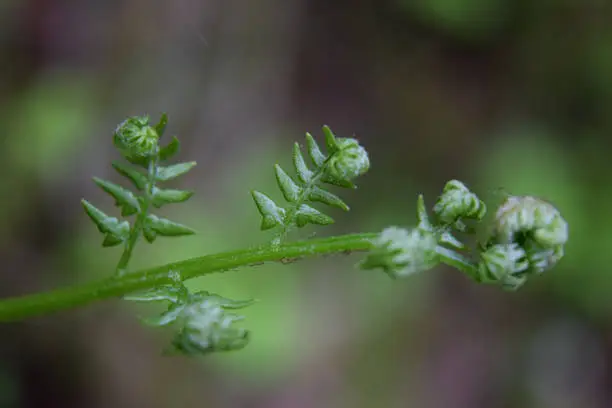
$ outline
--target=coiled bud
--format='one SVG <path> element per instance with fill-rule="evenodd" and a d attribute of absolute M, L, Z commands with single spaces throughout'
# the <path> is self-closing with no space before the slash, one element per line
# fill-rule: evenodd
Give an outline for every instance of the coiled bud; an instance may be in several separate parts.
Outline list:
<path fill-rule="evenodd" d="M 431 232 L 416 228 L 409 230 L 403 228 L 393 227 L 389 227 L 382 231 L 378 237 L 374 242 L 374 247 L 361 265 L 362 268 L 369 269 L 381 268 L 392 277 L 401 277 L 428 270 L 436 266 L 439 262 L 439 258 L 436 251 L 437 243 L 435 235 Z"/>
<path fill-rule="evenodd" d="M 441 224 L 450 225 L 461 231 L 465 230 L 465 226 L 460 219 L 473 219 L 478 221 L 482 220 L 486 213 L 486 206 L 484 202 L 479 199 L 477 195 L 472 192 L 461 182 L 457 180 L 452 180 L 447 182 L 433 209 L 434 213 Z"/>
<path fill-rule="evenodd" d="M 498 282 L 505 288 L 511 290 L 516 290 L 525 283 L 527 278 L 525 274 L 529 267 L 526 251 L 517 244 L 513 243 L 511 244 L 496 244 L 481 253 L 481 260 L 478 267 L 481 278 L 483 282 Z"/>
<path fill-rule="evenodd" d="M 499 208 L 495 217 L 495 237 L 501 242 L 512 242 L 524 236 L 545 248 L 564 245 L 568 239 L 568 225 L 556 208 L 549 203 L 531 196 L 510 196 Z"/>
<path fill-rule="evenodd" d="M 564 247 L 561 245 L 556 245 L 550 248 L 546 248 L 539 245 L 533 241 L 528 241 L 525 245 L 527 254 L 529 261 L 531 270 L 535 273 L 540 274 L 550 269 L 557 264 L 564 255 Z"/>
<path fill-rule="evenodd" d="M 568 239 L 568 224 L 557 209 L 549 203 L 531 196 L 509 196 L 496 212 L 493 231 L 491 237 L 486 245 L 489 249 L 481 255 L 482 260 L 480 265 L 481 273 L 488 271 L 488 276 L 493 279 L 497 279 L 504 285 L 511 288 L 515 288 L 521 285 L 530 275 L 543 273 L 557 264 L 564 254 L 564 246 Z"/>
<path fill-rule="evenodd" d="M 157 155 L 159 136 L 155 128 L 149 124 L 149 116 L 140 117 L 136 116 L 129 118 L 119 125 L 115 131 L 113 140 L 115 145 L 122 153 L 126 158 L 139 159 L 147 159 Z"/>
<path fill-rule="evenodd" d="M 356 139 L 350 138 L 335 138 L 336 150 L 330 157 L 328 166 L 328 175 L 335 179 L 349 181 L 367 172 L 370 165 L 368 154 L 366 150 L 360 145 Z"/>

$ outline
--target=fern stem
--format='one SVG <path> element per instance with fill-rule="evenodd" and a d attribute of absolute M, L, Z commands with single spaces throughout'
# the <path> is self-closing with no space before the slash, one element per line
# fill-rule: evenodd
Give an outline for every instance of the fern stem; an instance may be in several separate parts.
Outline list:
<path fill-rule="evenodd" d="M 146 214 L 139 213 L 136 218 L 135 222 L 130 231 L 130 235 L 126 243 L 120 259 L 116 267 L 116 276 L 120 277 L 124 275 L 127 271 L 127 266 L 131 258 L 132 253 L 135 246 L 139 237 Z"/>
<path fill-rule="evenodd" d="M 116 276 L 120 277 L 126 274 L 128 264 L 130 260 L 135 246 L 142 232 L 148 213 L 149 207 L 151 203 L 157 175 L 157 158 L 158 152 L 148 161 L 147 183 L 140 201 L 140 210 L 137 215 L 136 219 L 130 231 L 129 237 L 125 245 L 124 250 L 116 267 Z"/>
<path fill-rule="evenodd" d="M 472 261 L 463 255 L 456 251 L 440 245 L 437 245 L 436 251 L 442 262 L 447 265 L 455 268 L 462 272 L 469 277 L 478 282 L 480 280 L 477 267 Z"/>
<path fill-rule="evenodd" d="M 198 257 L 134 272 L 120 277 L 118 276 L 79 286 L 64 288 L 47 292 L 0 300 L 0 321 L 4 322 L 17 320 L 32 316 L 41 315 L 91 303 L 95 301 L 117 297 L 141 290 L 172 282 L 170 271 L 178 272 L 183 279 L 189 279 L 217 272 L 221 272 L 240 267 L 266 262 L 285 262 L 291 259 L 328 254 L 367 250 L 371 248 L 371 240 L 377 236 L 375 233 L 353 234 L 328 238 L 302 241 L 284 244 L 277 247 L 266 246 L 257 248 L 251 248 Z"/>
<path fill-rule="evenodd" d="M 138 271 L 122 276 L 113 277 L 87 284 L 54 290 L 47 292 L 0 300 L 0 322 L 14 321 L 29 317 L 48 314 L 110 298 L 119 297 L 138 291 L 173 282 L 173 273 L 179 273 L 183 280 L 191 279 L 218 272 L 223 272 L 240 267 L 251 266 L 267 262 L 280 262 L 285 263 L 305 257 L 366 251 L 372 249 L 372 241 L 380 234 L 376 233 L 360 233 L 317 239 L 307 240 L 273 246 L 270 245 L 202 256 Z M 470 260 L 450 249 L 439 247 L 437 252 L 443 263 L 455 267 L 474 278 L 475 266 Z"/>

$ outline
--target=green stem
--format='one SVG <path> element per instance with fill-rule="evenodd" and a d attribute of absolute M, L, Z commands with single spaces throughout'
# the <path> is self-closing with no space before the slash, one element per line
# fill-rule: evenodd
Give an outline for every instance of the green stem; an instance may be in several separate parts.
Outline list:
<path fill-rule="evenodd" d="M 236 268 L 265 262 L 278 261 L 284 262 L 298 258 L 328 254 L 369 250 L 372 246 L 371 241 L 379 234 L 373 233 L 354 234 L 282 244 L 276 247 L 269 246 L 245 249 L 208 255 L 168 264 L 102 280 L 84 285 L 65 288 L 42 293 L 0 300 L 0 322 L 20 320 L 27 317 L 46 314 L 88 304 L 95 301 L 118 297 L 140 290 L 146 289 L 172 282 L 171 271 L 178 272 L 183 279 L 189 279 L 217 272 L 221 272 Z"/>
<path fill-rule="evenodd" d="M 477 266 L 473 262 L 463 255 L 454 250 L 438 245 L 436 251 L 442 262 L 447 265 L 455 268 L 464 273 L 471 278 L 478 281 L 478 273 Z"/>
<path fill-rule="evenodd" d="M 146 217 L 146 213 L 139 213 L 130 231 L 130 234 L 125 246 L 124 250 L 118 263 L 116 267 L 116 276 L 120 277 L 124 275 L 127 271 L 127 266 L 131 258 L 132 253 L 139 236 L 142 229 L 142 226 Z"/>
<path fill-rule="evenodd" d="M 140 209 L 133 225 L 130 231 L 130 234 L 120 259 L 116 267 L 116 276 L 120 277 L 126 274 L 127 270 L 127 266 L 131 258 L 133 250 L 141 234 L 144 227 L 153 195 L 153 189 L 154 189 L 157 176 L 157 158 L 158 152 L 156 152 L 154 156 L 149 160 L 147 178 L 148 176 L 148 181 L 145 187 L 143 196 L 141 197 L 140 204 Z"/>

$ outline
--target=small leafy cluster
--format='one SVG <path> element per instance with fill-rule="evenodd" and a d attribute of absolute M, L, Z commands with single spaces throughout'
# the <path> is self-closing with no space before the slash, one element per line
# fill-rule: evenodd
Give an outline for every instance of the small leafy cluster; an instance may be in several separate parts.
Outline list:
<path fill-rule="evenodd" d="M 361 265 L 365 269 L 381 268 L 392 277 L 404 276 L 431 269 L 442 262 L 458 267 L 479 282 L 499 284 L 506 289 L 515 290 L 524 284 L 529 276 L 539 274 L 550 269 L 562 258 L 568 237 L 568 226 L 556 208 L 550 204 L 534 197 L 509 196 L 496 212 L 492 230 L 486 241 L 472 258 L 466 258 L 463 252 L 468 251 L 469 247 L 455 237 L 454 233 L 471 233 L 475 230 L 468 225 L 467 221 L 482 222 L 486 214 L 486 205 L 462 183 L 452 179 L 447 184 L 433 208 L 434 220 L 433 224 L 426 211 L 422 194 L 418 199 L 417 206 L 418 225 L 411 229 L 392 227 L 386 229 L 373 241 L 373 248 Z"/>
<path fill-rule="evenodd" d="M 277 163 L 274 168 L 277 183 L 285 200 L 290 205 L 286 208 L 281 207 L 265 194 L 258 191 L 252 191 L 252 195 L 258 210 L 262 217 L 261 230 L 267 230 L 277 227 L 282 228 L 282 235 L 294 226 L 301 228 L 308 224 L 327 225 L 335 222 L 331 217 L 312 207 L 309 203 L 318 202 L 347 211 L 349 207 L 342 199 L 325 189 L 324 184 L 334 185 L 345 188 L 355 188 L 352 180 L 366 172 L 369 168 L 369 160 L 367 152 L 354 138 L 337 138 L 328 126 L 323 126 L 324 131 L 327 154 L 323 153 L 311 134 L 306 133 L 306 141 L 308 154 L 312 163 L 313 169 L 308 167 L 298 143 L 295 143 L 293 153 L 293 164 L 297 177 L 293 178 L 284 171 Z"/>
<path fill-rule="evenodd" d="M 150 126 L 148 117 L 131 117 L 118 126 L 113 136 L 114 145 L 131 165 L 120 162 L 112 162 L 113 168 L 132 183 L 137 192 L 135 193 L 126 188 L 112 182 L 94 177 L 94 182 L 104 191 L 114 198 L 116 206 L 120 208 L 122 217 L 137 216 L 133 223 L 110 216 L 105 213 L 86 200 L 81 201 L 87 214 L 104 236 L 103 246 L 108 247 L 124 244 L 124 255 L 116 268 L 119 275 L 124 273 L 137 240 L 141 234 L 149 244 L 154 242 L 157 236 L 178 236 L 194 234 L 193 229 L 150 213 L 151 207 L 159 208 L 168 204 L 186 202 L 194 193 L 190 191 L 158 188 L 158 183 L 174 179 L 186 173 L 195 166 L 196 162 L 187 162 L 164 166 L 159 165 L 175 155 L 179 149 L 179 140 L 175 137 L 164 147 L 159 147 L 159 139 L 163 136 L 167 121 L 167 116 L 163 114 L 160 120 L 155 126 Z"/>
<path fill-rule="evenodd" d="M 244 308 L 254 304 L 254 300 L 235 301 L 204 291 L 200 291 L 192 293 L 185 287 L 178 274 L 171 273 L 173 277 L 173 284 L 161 286 L 147 292 L 128 296 L 127 300 L 142 302 L 166 302 L 168 306 L 167 310 L 157 317 L 144 319 L 145 324 L 156 327 L 174 326 L 177 330 L 171 344 L 170 352 L 188 355 L 200 355 L 220 351 L 229 351 L 241 349 L 249 343 L 250 333 L 247 329 L 233 327 L 234 323 L 244 318 L 226 311 Z"/>

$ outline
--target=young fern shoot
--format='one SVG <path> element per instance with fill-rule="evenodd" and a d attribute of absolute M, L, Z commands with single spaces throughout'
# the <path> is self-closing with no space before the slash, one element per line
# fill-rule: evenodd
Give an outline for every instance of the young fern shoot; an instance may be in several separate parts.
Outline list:
<path fill-rule="evenodd" d="M 251 337 L 249 330 L 235 327 L 235 323 L 243 319 L 233 311 L 253 304 L 254 300 L 234 301 L 206 291 L 190 292 L 183 282 L 194 277 L 268 262 L 355 251 L 367 252 L 359 266 L 364 269 L 381 269 L 394 279 L 429 270 L 443 264 L 456 268 L 476 282 L 495 285 L 507 290 L 517 290 L 530 278 L 551 269 L 561 260 L 568 237 L 568 225 L 554 205 L 531 196 L 509 196 L 496 210 L 491 220 L 486 219 L 487 208 L 484 202 L 463 183 L 456 180 L 449 181 L 436 201 L 429 216 L 422 194 L 417 197 L 417 221 L 414 227 L 388 227 L 379 233 L 358 233 L 286 243 L 284 239 L 290 230 L 311 224 L 326 225 L 333 223 L 332 217 L 313 207 L 315 202 L 346 210 L 350 209 L 343 200 L 326 189 L 331 185 L 346 188 L 356 188 L 352 181 L 370 168 L 368 153 L 354 138 L 337 138 L 327 126 L 323 127 L 326 155 L 311 135 L 306 133 L 306 147 L 312 166 L 307 165 L 299 144 L 294 144 L 293 165 L 296 174 L 293 178 L 278 165 L 274 166 L 277 183 L 286 202 L 282 207 L 260 191 L 250 192 L 262 217 L 261 230 L 277 230 L 273 244 L 202 256 L 128 273 L 128 267 L 134 248 L 140 237 L 151 243 L 159 236 L 181 236 L 195 233 L 188 227 L 152 214 L 152 210 L 173 203 L 181 203 L 192 197 L 192 192 L 160 188 L 160 184 L 186 173 L 195 166 L 195 162 L 161 165 L 178 152 L 179 143 L 175 136 L 164 148 L 159 143 L 168 121 L 164 114 L 157 125 L 150 125 L 148 117 L 132 117 L 123 122 L 114 133 L 113 142 L 130 165 L 114 161 L 113 168 L 133 184 L 136 192 L 105 180 L 94 178 L 96 184 L 114 198 L 122 217 L 136 217 L 132 222 L 109 216 L 87 201 L 82 201 L 85 211 L 104 236 L 103 247 L 122 245 L 124 249 L 113 276 L 102 281 L 80 286 L 10 299 L 0 300 L 0 321 L 16 320 L 35 315 L 57 311 L 103 299 L 120 296 L 128 300 L 140 302 L 165 302 L 168 308 L 159 317 L 144 319 L 145 324 L 160 327 L 171 326 L 177 330 L 168 352 L 195 355 L 241 349 L 247 345 Z M 459 238 L 474 234 L 477 227 L 487 232 L 485 239 L 472 249 Z"/>

